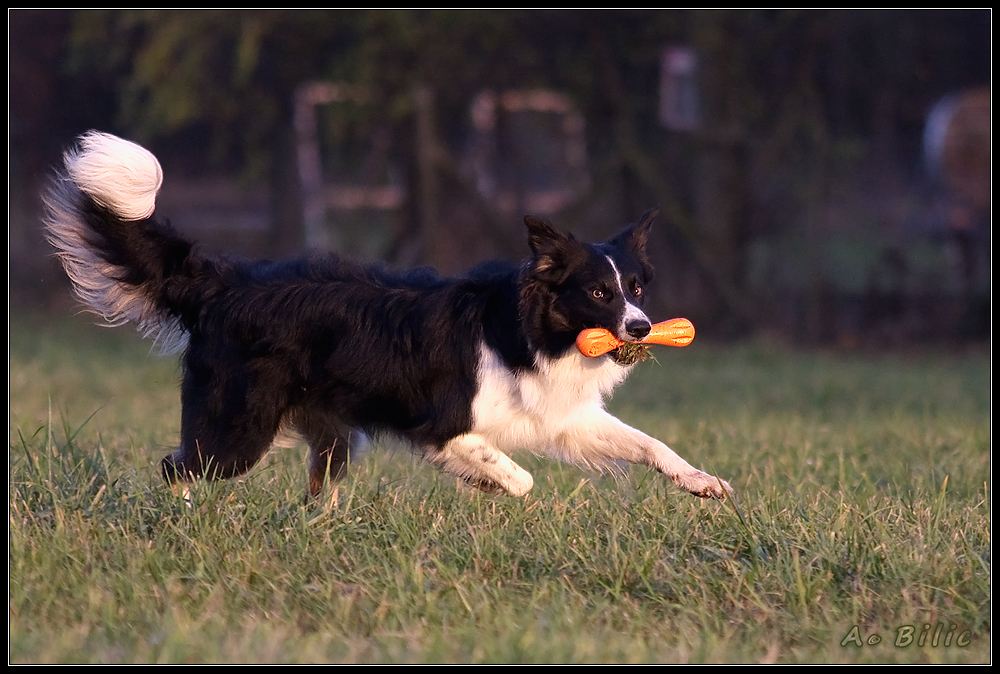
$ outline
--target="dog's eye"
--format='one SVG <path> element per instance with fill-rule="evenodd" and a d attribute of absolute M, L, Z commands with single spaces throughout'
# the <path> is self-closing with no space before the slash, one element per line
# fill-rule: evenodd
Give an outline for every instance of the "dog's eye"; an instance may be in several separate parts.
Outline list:
<path fill-rule="evenodd" d="M 642 286 L 638 283 L 637 282 L 633 284 L 633 294 L 638 297 L 642 295 L 643 290 Z"/>
<path fill-rule="evenodd" d="M 604 296 L 604 292 L 602 289 L 598 288 L 594 288 L 592 291 L 592 296 L 596 299 L 602 299 Z"/>

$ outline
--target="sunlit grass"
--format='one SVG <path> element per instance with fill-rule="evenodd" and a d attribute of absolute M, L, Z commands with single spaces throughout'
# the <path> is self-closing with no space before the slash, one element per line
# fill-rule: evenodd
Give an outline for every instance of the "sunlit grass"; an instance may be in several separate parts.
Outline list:
<path fill-rule="evenodd" d="M 659 475 L 634 467 L 626 479 L 596 476 L 525 454 L 517 460 L 535 476 L 535 488 L 525 499 L 491 498 L 460 487 L 403 451 L 377 451 L 354 466 L 335 508 L 304 504 L 304 450 L 277 449 L 243 481 L 196 485 L 190 508 L 160 482 L 158 462 L 178 440 L 177 359 L 156 357 L 129 330 L 105 331 L 79 320 L 58 322 L 14 318 L 11 334 L 9 492 L 9 650 L 11 662 L 846 662 L 989 662 L 991 638 L 989 358 L 983 354 L 912 353 L 904 355 L 812 354 L 757 344 L 728 348 L 703 344 L 657 352 L 658 363 L 644 363 L 610 405 L 619 416 L 664 440 L 695 465 L 723 475 L 740 491 L 735 503 L 705 502 L 677 491 Z M 911 645 L 894 646 L 899 628 L 914 626 Z M 944 626 L 936 647 L 931 636 L 938 622 Z M 863 646 L 848 638 L 855 625 Z M 968 646 L 954 643 L 968 630 Z"/>

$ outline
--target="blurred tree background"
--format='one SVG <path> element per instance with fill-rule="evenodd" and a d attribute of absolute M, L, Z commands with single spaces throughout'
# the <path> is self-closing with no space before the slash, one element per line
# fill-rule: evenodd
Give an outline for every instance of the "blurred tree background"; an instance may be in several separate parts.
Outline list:
<path fill-rule="evenodd" d="M 531 211 L 584 238 L 604 238 L 654 205 L 662 213 L 652 246 L 659 273 L 652 314 L 658 318 L 687 315 L 704 334 L 728 337 L 763 333 L 810 343 L 886 344 L 987 338 L 990 312 L 990 153 L 991 9 L 898 11 L 708 10 L 209 10 L 9 10 L 9 250 L 12 305 L 39 308 L 66 300 L 66 285 L 40 237 L 38 191 L 63 150 L 80 132 L 97 127 L 144 143 L 160 156 L 166 175 L 159 211 L 208 248 L 281 258 L 318 245 L 397 265 L 429 264 L 454 273 L 488 257 L 522 258 L 526 252 L 521 217 Z"/>

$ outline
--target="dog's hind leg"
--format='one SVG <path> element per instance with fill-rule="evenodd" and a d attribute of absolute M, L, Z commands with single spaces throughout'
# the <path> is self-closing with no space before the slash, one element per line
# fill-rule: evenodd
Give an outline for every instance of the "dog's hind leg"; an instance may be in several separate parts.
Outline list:
<path fill-rule="evenodd" d="M 205 433 L 185 439 L 179 448 L 163 459 L 161 465 L 164 478 L 171 484 L 188 483 L 200 478 L 212 480 L 229 479 L 243 474 L 250 470 L 268 450 L 276 429 L 262 432 L 250 429 L 223 435 L 216 432 Z"/>
<path fill-rule="evenodd" d="M 247 383 L 247 378 L 234 377 L 222 378 L 227 384 L 217 384 L 214 378 L 199 378 L 186 373 L 182 386 L 181 446 L 162 460 L 162 469 L 165 479 L 172 484 L 190 482 L 199 478 L 214 480 L 236 477 L 249 471 L 267 452 L 278 430 L 282 409 L 280 402 L 265 395 L 257 395 L 253 386 Z"/>
<path fill-rule="evenodd" d="M 309 465 L 308 469 L 309 499 L 315 499 L 321 494 L 328 476 L 333 487 L 330 500 L 330 504 L 336 504 L 338 496 L 338 483 L 346 475 L 350 460 L 363 443 L 365 437 L 363 433 L 351 430 L 321 414 L 309 415 L 300 413 L 294 417 L 293 424 L 309 445 Z"/>
<path fill-rule="evenodd" d="M 470 484 L 488 493 L 503 494 L 514 496 L 524 496 L 533 486 L 532 476 L 484 438 L 475 434 L 466 434 L 453 439 L 437 450 L 428 451 L 425 456 L 442 470 L 457 475 Z"/>
<path fill-rule="evenodd" d="M 338 483 L 346 475 L 351 452 L 348 442 L 344 439 L 338 439 L 317 444 L 310 443 L 308 478 L 309 486 L 309 499 L 316 499 L 321 494 L 328 475 L 332 486 L 330 502 L 333 506 L 338 502 L 339 487 Z"/>

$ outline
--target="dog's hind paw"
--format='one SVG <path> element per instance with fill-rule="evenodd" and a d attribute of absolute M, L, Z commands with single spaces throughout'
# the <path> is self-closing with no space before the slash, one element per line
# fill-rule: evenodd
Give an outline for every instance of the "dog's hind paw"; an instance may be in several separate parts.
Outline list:
<path fill-rule="evenodd" d="M 673 476 L 673 480 L 678 486 L 694 495 L 704 498 L 713 498 L 724 500 L 735 491 L 725 480 L 700 471 L 695 472 L 682 475 Z"/>
<path fill-rule="evenodd" d="M 190 484 L 180 482 L 171 485 L 171 489 L 177 497 L 182 499 L 184 504 L 189 508 L 193 508 L 192 492 L 191 494 Z"/>

